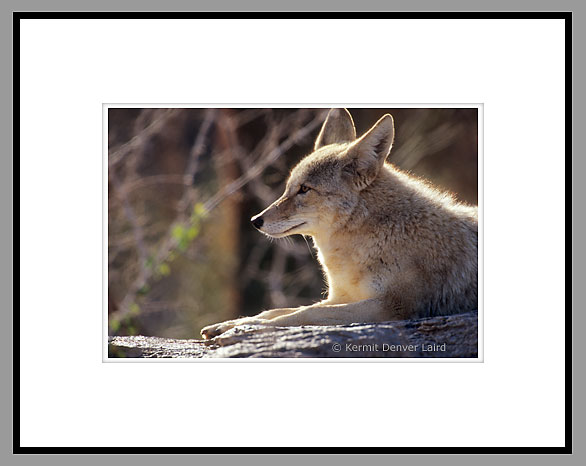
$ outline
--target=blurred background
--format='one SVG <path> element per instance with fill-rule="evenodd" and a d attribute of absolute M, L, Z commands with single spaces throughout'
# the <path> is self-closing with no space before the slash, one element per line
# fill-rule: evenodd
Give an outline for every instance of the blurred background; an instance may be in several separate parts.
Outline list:
<path fill-rule="evenodd" d="M 240 316 L 253 315 L 270 308 L 304 305 L 323 299 L 324 283 L 311 241 L 299 235 L 273 241 L 253 229 L 249 220 L 281 195 L 290 169 L 310 151 L 329 109 L 197 109 L 109 108 L 108 113 L 108 311 L 109 335 L 147 335 L 174 338 L 199 338 L 199 330 L 206 325 Z M 395 121 L 395 142 L 388 161 L 453 193 L 462 201 L 477 205 L 478 139 L 478 109 L 351 108 L 359 137 L 385 113 L 391 113 Z"/>

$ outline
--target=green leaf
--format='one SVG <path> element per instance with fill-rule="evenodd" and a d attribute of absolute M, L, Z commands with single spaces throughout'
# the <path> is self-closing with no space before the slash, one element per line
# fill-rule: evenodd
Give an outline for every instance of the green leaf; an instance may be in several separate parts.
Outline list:
<path fill-rule="evenodd" d="M 199 233 L 199 227 L 198 225 L 194 225 L 190 227 L 187 232 L 187 237 L 190 241 L 196 238 Z"/>
<path fill-rule="evenodd" d="M 114 318 L 110 320 L 110 326 L 112 333 L 116 333 L 120 328 L 120 321 L 117 319 Z"/>
<path fill-rule="evenodd" d="M 203 203 L 197 203 L 194 205 L 194 209 L 193 212 L 195 215 L 196 216 L 202 218 L 206 216 L 207 215 L 207 211 Z"/>
<path fill-rule="evenodd" d="M 175 239 L 180 240 L 184 237 L 184 230 L 183 226 L 179 225 L 177 225 L 173 228 L 172 233 L 172 235 Z"/>
<path fill-rule="evenodd" d="M 158 272 L 163 276 L 168 276 L 171 272 L 170 266 L 166 263 L 161 263 L 158 268 Z"/>
<path fill-rule="evenodd" d="M 138 315 L 140 311 L 140 307 L 136 303 L 132 303 L 129 307 L 130 315 Z"/>

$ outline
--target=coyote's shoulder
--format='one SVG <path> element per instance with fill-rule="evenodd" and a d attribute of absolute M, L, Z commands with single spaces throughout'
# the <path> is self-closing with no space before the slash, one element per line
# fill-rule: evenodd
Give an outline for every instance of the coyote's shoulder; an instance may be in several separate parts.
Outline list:
<path fill-rule="evenodd" d="M 451 195 L 441 192 L 425 181 L 410 175 L 386 162 L 394 137 L 394 124 L 391 115 L 385 115 L 364 135 L 357 139 L 353 120 L 346 110 L 332 109 L 318 136 L 312 153 L 306 157 L 292 170 L 283 195 L 252 220 L 254 226 L 269 236 L 281 237 L 297 233 L 312 236 L 328 285 L 328 296 L 325 301 L 306 307 L 265 311 L 256 317 L 226 322 L 207 327 L 201 332 L 209 338 L 243 322 L 278 326 L 340 324 L 404 319 L 431 315 L 461 312 L 477 308 L 477 289 L 478 233 L 477 208 L 457 202 Z"/>

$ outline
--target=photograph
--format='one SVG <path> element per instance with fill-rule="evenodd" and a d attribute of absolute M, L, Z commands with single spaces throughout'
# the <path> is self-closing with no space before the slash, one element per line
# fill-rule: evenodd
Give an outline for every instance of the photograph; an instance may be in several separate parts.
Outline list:
<path fill-rule="evenodd" d="M 531 11 L 508 4 L 507 9 L 413 8 L 372 7 L 331 10 L 314 5 L 267 10 L 265 5 L 222 8 L 189 6 L 76 10 L 14 9 L 5 45 L 10 46 L 12 119 L 4 170 L 8 190 L 18 180 L 19 217 L 13 239 L 21 249 L 13 281 L 21 286 L 5 327 L 12 335 L 12 434 L 8 436 L 14 457 L 101 455 L 148 458 L 254 456 L 255 464 L 271 463 L 273 456 L 362 456 L 381 462 L 387 455 L 429 462 L 429 457 L 507 456 L 570 456 L 575 453 L 575 328 L 580 328 L 573 295 L 574 233 L 573 173 L 576 169 L 574 72 L 579 15 L 569 9 Z M 48 351 L 64 338 L 69 346 L 65 353 Z"/>
<path fill-rule="evenodd" d="M 108 358 L 478 358 L 478 161 L 479 108 L 407 108 L 136 108 L 108 105 L 107 112 L 108 287 L 107 296 Z"/>

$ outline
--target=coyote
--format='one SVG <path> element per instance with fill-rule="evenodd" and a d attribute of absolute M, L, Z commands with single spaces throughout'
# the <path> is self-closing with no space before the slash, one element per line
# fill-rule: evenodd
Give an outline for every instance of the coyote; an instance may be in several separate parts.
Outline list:
<path fill-rule="evenodd" d="M 316 140 L 313 152 L 307 156 L 292 170 L 282 196 L 262 212 L 251 219 L 253 226 L 267 236 L 279 238 L 294 234 L 308 235 L 312 237 L 328 286 L 328 298 L 313 305 L 264 311 L 256 316 L 227 321 L 205 327 L 202 331 L 203 338 L 211 338 L 243 323 L 276 326 L 331 325 L 408 319 L 465 312 L 477 308 L 478 218 L 477 208 L 457 202 L 452 196 L 386 162 L 394 140 L 394 122 L 391 114 L 385 114 L 371 129 L 358 139 L 352 117 L 346 109 L 331 109 Z"/>

